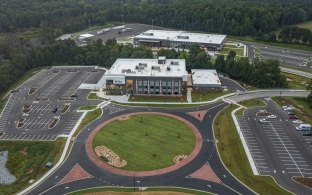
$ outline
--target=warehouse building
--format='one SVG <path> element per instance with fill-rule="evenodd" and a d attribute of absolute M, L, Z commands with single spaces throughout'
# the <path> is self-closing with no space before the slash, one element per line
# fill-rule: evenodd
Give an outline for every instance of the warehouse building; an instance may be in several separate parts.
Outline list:
<path fill-rule="evenodd" d="M 223 47 L 226 39 L 226 35 L 207 34 L 199 33 L 192 33 L 183 31 L 161 30 L 148 30 L 134 37 L 134 45 L 145 45 L 151 47 L 157 47 L 180 48 L 187 48 L 193 44 L 197 44 L 209 50 L 216 51 L 220 51 Z"/>
<path fill-rule="evenodd" d="M 110 69 L 104 74 L 105 85 L 104 88 L 107 94 L 120 94 L 141 95 L 164 96 L 182 96 L 186 90 L 186 85 L 188 74 L 186 70 L 185 61 L 184 59 L 167 59 L 164 57 L 160 57 L 157 59 L 117 59 Z"/>
<path fill-rule="evenodd" d="M 195 92 L 199 92 L 216 90 L 222 91 L 221 83 L 220 79 L 216 71 L 217 70 L 209 69 L 193 69 L 191 70 L 192 76 L 192 83 L 193 91 Z"/>

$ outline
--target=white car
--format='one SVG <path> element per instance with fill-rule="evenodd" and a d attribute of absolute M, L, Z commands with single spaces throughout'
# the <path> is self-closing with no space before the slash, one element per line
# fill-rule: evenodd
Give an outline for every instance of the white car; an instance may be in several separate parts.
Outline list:
<path fill-rule="evenodd" d="M 277 118 L 276 115 L 275 115 L 271 114 L 273 115 L 269 115 L 265 118 L 272 119 L 276 119 Z"/>
<path fill-rule="evenodd" d="M 259 122 L 264 123 L 268 123 L 270 121 L 268 119 L 264 118 L 262 119 L 260 119 Z"/>
<path fill-rule="evenodd" d="M 302 124 L 303 122 L 299 120 L 293 120 L 292 123 L 297 124 Z"/>

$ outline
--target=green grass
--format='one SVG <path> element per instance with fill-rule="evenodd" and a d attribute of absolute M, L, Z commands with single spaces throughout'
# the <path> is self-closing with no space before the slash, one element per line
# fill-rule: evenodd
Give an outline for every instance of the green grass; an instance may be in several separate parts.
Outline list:
<path fill-rule="evenodd" d="M 245 100 L 238 103 L 246 107 L 263 107 L 267 105 L 261 100 L 259 99 L 253 99 L 249 100 Z"/>
<path fill-rule="evenodd" d="M 93 147 L 104 145 L 109 148 L 122 158 L 127 161 L 127 165 L 121 169 L 136 171 L 145 171 L 163 168 L 174 164 L 173 159 L 176 155 L 183 154 L 189 155 L 195 146 L 195 137 L 191 129 L 187 125 L 182 122 L 172 118 L 158 115 L 135 115 L 130 117 L 130 119 L 123 121 L 114 121 L 99 131 L 93 141 Z"/>
<path fill-rule="evenodd" d="M 12 184 L 8 185 L 1 185 L 0 190 L 0 194 L 14 194 L 31 184 L 27 183 L 32 179 L 36 180 L 40 178 L 48 169 L 44 166 L 48 162 L 53 162 L 54 165 L 58 161 L 63 149 L 65 143 L 65 139 L 58 139 L 54 142 L 36 142 L 20 141 L 16 142 L 10 141 L 0 141 L 0 151 L 9 150 L 9 158 L 6 165 L 12 175 L 13 174 L 18 180 Z"/>
<path fill-rule="evenodd" d="M 179 97 L 163 96 L 130 96 L 129 100 L 127 101 L 132 102 L 187 102 L 187 100 L 186 96 Z"/>
<path fill-rule="evenodd" d="M 130 194 L 130 192 L 134 192 L 134 191 L 138 192 L 140 190 L 137 188 L 121 188 L 105 187 L 101 187 L 99 188 L 95 188 L 82 190 L 70 193 L 68 194 L 73 195 L 77 195 L 92 194 L 98 192 L 125 192 L 126 194 Z M 170 187 L 162 188 L 164 187 L 150 187 L 142 191 L 139 192 L 151 192 L 152 195 L 152 192 L 179 192 L 191 194 L 202 195 L 208 195 L 211 193 L 206 192 L 189 189 L 184 188 Z"/>
<path fill-rule="evenodd" d="M 219 91 L 203 92 L 192 92 L 192 102 L 200 102 L 213 100 L 221 96 L 232 93 L 232 92 L 228 90 L 228 91 L 221 92 Z"/>
<path fill-rule="evenodd" d="M 238 134 L 231 116 L 231 112 L 238 107 L 234 106 L 228 106 L 222 111 L 218 114 L 215 120 L 213 125 L 215 138 L 218 140 L 217 145 L 218 150 L 223 161 L 225 165 L 236 177 L 259 194 L 267 195 L 290 194 L 280 187 L 271 177 L 267 176 L 254 176 L 250 166 L 245 152 Z"/>
<path fill-rule="evenodd" d="M 291 27 L 295 26 L 300 28 L 304 28 L 308 29 L 312 31 L 312 21 L 306 21 L 308 22 L 298 23 L 300 24 L 290 25 L 290 27 Z M 278 36 L 281 31 L 281 29 L 277 30 L 273 32 Z"/>
<path fill-rule="evenodd" d="M 228 36 L 229 39 L 234 41 L 238 41 L 239 43 L 239 40 L 244 41 L 256 43 L 266 45 L 279 47 L 293 49 L 309 51 L 312 51 L 312 47 L 310 45 L 298 44 L 294 43 L 290 43 L 272 42 L 267 42 L 253 39 L 252 37 L 246 37 L 232 36 Z"/>
<path fill-rule="evenodd" d="M 233 47 L 227 48 L 229 47 L 225 46 L 220 53 L 220 54 L 224 55 L 228 55 L 228 54 L 231 50 L 235 51 L 236 55 L 242 57 L 244 56 L 244 48 Z"/>
<path fill-rule="evenodd" d="M 94 110 L 87 113 L 86 116 L 85 116 L 80 124 L 74 134 L 73 137 L 77 136 L 82 129 L 94 120 L 101 116 L 102 112 L 102 109 L 100 108 L 98 108 Z"/>
<path fill-rule="evenodd" d="M 312 73 L 312 70 L 309 68 L 297 66 L 292 66 L 284 64 L 280 64 L 280 68 L 281 67 L 292 69 L 301 71 L 305 72 Z"/>
<path fill-rule="evenodd" d="M 287 77 L 287 79 L 291 79 L 288 82 L 288 84 L 289 88 L 293 89 L 306 90 L 306 84 L 308 84 L 311 80 L 311 79 L 304 77 L 292 74 L 286 73 L 281 73 Z"/>
<path fill-rule="evenodd" d="M 86 106 L 82 106 L 78 109 L 81 110 L 92 110 L 96 108 L 96 106 L 94 105 L 84 105 Z"/>
<path fill-rule="evenodd" d="M 93 92 L 91 92 L 88 96 L 88 98 L 86 99 L 93 100 L 105 100 L 107 99 L 97 96 L 97 94 Z"/>
<path fill-rule="evenodd" d="M 135 103 L 125 103 L 113 102 L 120 105 L 128 106 L 145 107 L 149 107 L 166 108 L 186 108 L 195 107 L 203 105 L 204 104 L 189 104 L 182 102 L 180 103 L 182 104 L 170 104 L 170 102 L 166 104 L 165 103 L 161 104 L 156 104 L 150 103 L 150 104 L 148 103 L 140 104 L 133 102 Z"/>
<path fill-rule="evenodd" d="M 295 108 L 296 108 L 295 113 L 297 116 L 297 117 L 301 119 L 306 123 L 312 124 L 312 109 L 308 104 L 306 100 L 306 98 L 298 97 L 273 97 L 272 99 L 279 105 L 281 106 L 286 105 L 290 105 Z"/>

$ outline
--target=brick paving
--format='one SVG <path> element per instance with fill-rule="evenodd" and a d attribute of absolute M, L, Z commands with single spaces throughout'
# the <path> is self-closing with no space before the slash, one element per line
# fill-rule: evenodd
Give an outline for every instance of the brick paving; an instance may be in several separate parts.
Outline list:
<path fill-rule="evenodd" d="M 170 114 L 157 112 L 139 112 L 137 113 L 133 113 L 120 116 L 113 118 L 103 123 L 95 128 L 90 135 L 87 140 L 85 146 L 86 151 L 90 160 L 92 161 L 98 166 L 113 173 L 120 175 L 129 176 L 134 176 L 141 177 L 159 175 L 167 173 L 178 169 L 184 166 L 189 163 L 197 156 L 201 149 L 202 145 L 202 137 L 199 131 L 193 124 L 186 120 L 178 116 Z M 127 115 L 139 115 L 137 114 L 146 115 L 160 115 L 170 117 L 179 120 L 183 122 L 191 128 L 195 136 L 196 141 L 194 149 L 188 157 L 182 161 L 174 165 L 172 165 L 168 167 L 156 170 L 148 171 L 128 171 L 119 169 L 111 166 L 105 163 L 100 159 L 97 156 L 93 150 L 92 143 L 96 133 L 106 125 L 115 120 L 119 120 L 117 118 L 124 117 Z"/>
<path fill-rule="evenodd" d="M 58 184 L 59 185 L 75 181 L 84 179 L 93 178 L 93 176 L 88 173 L 83 169 L 82 170 L 81 166 L 77 163 L 69 172 Z"/>
<path fill-rule="evenodd" d="M 195 178 L 204 180 L 213 182 L 221 184 L 222 182 L 214 172 L 211 168 L 209 164 L 206 164 L 201 167 L 201 168 L 190 175 L 191 178 Z"/>
<path fill-rule="evenodd" d="M 203 121 L 205 114 L 206 116 L 207 110 L 203 110 L 201 111 L 187 112 L 187 114 L 188 114 L 199 120 L 201 123 Z"/>

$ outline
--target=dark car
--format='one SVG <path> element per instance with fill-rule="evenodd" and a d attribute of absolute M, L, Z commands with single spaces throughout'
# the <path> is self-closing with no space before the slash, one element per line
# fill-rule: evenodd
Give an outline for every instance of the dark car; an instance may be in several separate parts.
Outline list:
<path fill-rule="evenodd" d="M 298 117 L 294 115 L 290 115 L 289 118 L 289 119 L 294 120 L 298 119 Z"/>
<path fill-rule="evenodd" d="M 287 112 L 287 115 L 295 115 L 294 112 Z"/>
<path fill-rule="evenodd" d="M 310 132 L 305 132 L 307 133 L 303 133 L 303 136 L 312 136 L 312 133 Z"/>

